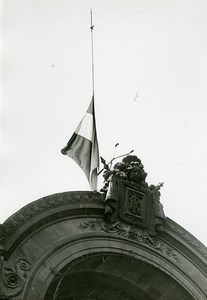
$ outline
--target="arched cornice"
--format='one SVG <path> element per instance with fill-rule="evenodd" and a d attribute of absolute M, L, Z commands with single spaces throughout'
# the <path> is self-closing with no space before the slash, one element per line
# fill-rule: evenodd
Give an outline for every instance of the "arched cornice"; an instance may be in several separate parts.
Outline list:
<path fill-rule="evenodd" d="M 104 212 L 104 199 L 102 194 L 97 192 L 83 191 L 74 191 L 70 192 L 66 192 L 49 195 L 28 204 L 15 213 L 10 217 L 1 225 L 0 230 L 0 247 L 6 251 L 9 251 L 9 247 L 14 243 L 21 240 L 24 236 L 35 229 L 36 230 L 40 227 L 55 220 L 57 220 L 75 214 L 73 213 L 81 214 L 85 211 L 86 214 L 88 212 L 86 210 L 96 211 L 100 211 Z"/>
<path fill-rule="evenodd" d="M 87 213 L 87 209 L 97 214 L 104 215 L 104 195 L 98 192 L 84 191 L 73 191 L 71 192 L 66 192 L 49 195 L 28 204 L 15 213 L 2 224 L 0 228 L 0 244 L 2 248 L 10 242 L 8 241 L 13 241 L 17 240 L 26 233 L 27 233 L 55 220 L 67 217 L 76 212 L 82 214 L 83 212 Z M 169 218 L 166 218 L 166 226 L 164 232 L 172 239 L 178 239 L 180 243 L 182 241 L 189 246 L 201 256 L 205 259 L 207 259 L 207 249 L 200 241 L 178 224 Z M 5 250 L 9 250 L 6 246 Z"/>
<path fill-rule="evenodd" d="M 0 241 L 2 258 L 3 281 L 6 288 L 14 292 L 22 294 L 27 278 L 32 285 L 33 280 L 38 283 L 40 279 L 38 274 L 45 274 L 49 271 L 51 277 L 54 277 L 58 271 L 59 266 L 64 267 L 64 259 L 72 249 L 79 251 L 83 245 L 88 252 L 95 252 L 98 244 L 98 252 L 107 252 L 114 251 L 118 253 L 126 252 L 128 256 L 136 252 L 137 259 L 147 260 L 153 264 L 160 265 L 161 269 L 170 274 L 184 286 L 184 288 L 188 288 L 187 282 L 189 279 L 189 287 L 192 295 L 198 300 L 207 298 L 207 288 L 202 284 L 207 277 L 207 252 L 205 246 L 183 228 L 170 219 L 166 217 L 166 223 L 162 232 L 158 232 L 156 236 L 150 236 L 145 229 L 137 227 L 133 224 L 126 223 L 122 220 L 113 224 L 109 224 L 105 217 L 105 204 L 104 197 L 101 193 L 85 191 L 59 193 L 48 196 L 28 204 L 13 215 L 2 224 Z M 56 259 L 56 267 L 49 269 L 47 261 L 53 264 L 54 258 Z M 72 246 L 74 240 L 77 240 L 77 246 Z M 191 279 L 191 272 L 194 272 Z"/>

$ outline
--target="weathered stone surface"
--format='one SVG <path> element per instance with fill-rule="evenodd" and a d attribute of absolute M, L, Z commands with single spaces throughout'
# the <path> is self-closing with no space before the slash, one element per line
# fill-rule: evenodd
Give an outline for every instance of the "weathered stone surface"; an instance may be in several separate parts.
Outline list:
<path fill-rule="evenodd" d="M 1 227 L 1 252 L 0 299 L 31 300 L 47 300 L 72 299 L 76 296 L 80 299 L 112 299 L 111 294 L 120 299 L 138 299 L 162 299 L 192 299 L 205 300 L 207 296 L 207 289 L 206 248 L 184 229 L 167 217 L 163 232 L 158 232 L 156 236 L 151 236 L 145 228 L 136 223 L 120 220 L 115 223 L 109 223 L 105 218 L 105 204 L 101 193 L 94 192 L 67 192 L 48 196 L 31 203 L 9 218 Z"/>

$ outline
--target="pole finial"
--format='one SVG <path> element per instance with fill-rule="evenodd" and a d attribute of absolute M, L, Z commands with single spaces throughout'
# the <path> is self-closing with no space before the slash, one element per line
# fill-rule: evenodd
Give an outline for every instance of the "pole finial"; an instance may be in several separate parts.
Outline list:
<path fill-rule="evenodd" d="M 91 12 L 91 26 L 90 27 L 91 31 L 92 31 L 94 27 L 92 17 L 93 12 L 91 7 L 90 14 Z"/>

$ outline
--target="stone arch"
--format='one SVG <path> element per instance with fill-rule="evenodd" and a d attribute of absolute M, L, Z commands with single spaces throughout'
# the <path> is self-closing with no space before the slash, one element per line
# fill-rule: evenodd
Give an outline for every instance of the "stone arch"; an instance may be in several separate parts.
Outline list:
<path fill-rule="evenodd" d="M 138 296 L 140 300 L 149 299 L 147 300 L 158 299 L 164 294 L 166 299 L 181 299 L 185 297 L 189 299 L 193 299 L 182 286 L 175 282 L 172 278 L 153 266 L 148 264 L 147 263 L 125 255 L 110 254 L 102 253 L 103 254 L 90 255 L 83 258 L 75 264 L 68 268 L 64 275 L 60 278 L 54 280 L 55 285 L 54 289 L 51 287 L 46 295 L 45 300 L 54 299 L 54 300 L 76 298 L 74 297 L 81 298 L 108 299 L 137 299 Z M 162 281 L 162 285 L 160 285 L 160 281 Z"/>
<path fill-rule="evenodd" d="M 101 299 L 95 294 L 93 280 L 99 285 L 98 293 L 104 290 L 110 294 L 119 295 L 120 299 L 127 295 L 133 300 L 137 292 L 144 299 L 192 299 L 205 300 L 207 295 L 206 278 L 206 248 L 186 231 L 172 220 L 168 219 L 164 231 L 152 237 L 143 230 L 122 222 L 109 226 L 104 217 L 104 202 L 101 194 L 92 192 L 68 192 L 48 196 L 29 204 L 11 217 L 2 226 L 1 243 L 2 271 L 1 280 L 2 284 L 1 299 L 36 300 L 58 300 L 65 290 L 68 294 L 62 299 L 71 300 L 67 297 L 89 299 L 89 295 L 94 293 L 94 299 Z M 66 290 L 71 279 L 71 273 L 77 280 L 76 291 L 81 289 L 80 283 L 84 280 L 89 290 L 82 288 L 82 293 L 74 297 L 75 289 Z M 105 285 L 101 283 L 105 277 Z M 100 260 L 105 260 L 101 265 Z"/>
<path fill-rule="evenodd" d="M 131 278 L 135 276 L 137 281 L 140 276 L 146 276 L 150 278 L 151 286 L 146 288 L 153 290 L 155 294 L 160 295 L 169 293 L 169 289 L 172 294 L 172 299 L 176 295 L 178 300 L 180 295 L 188 295 L 188 299 L 194 299 L 189 295 L 199 296 L 191 286 L 190 281 L 185 278 L 184 274 L 177 270 L 173 263 L 168 261 L 166 258 L 159 257 L 150 251 L 131 242 L 127 242 L 121 238 L 113 238 L 106 235 L 89 234 L 87 233 L 73 240 L 67 239 L 56 247 L 56 251 L 53 249 L 43 257 L 33 274 L 28 281 L 23 299 L 32 299 L 46 300 L 45 296 L 48 292 L 53 284 L 53 281 L 57 283 L 57 279 L 63 278 L 70 268 L 77 264 L 77 261 L 81 261 L 88 257 L 96 256 L 99 257 L 118 257 L 120 261 L 125 256 L 125 260 L 134 261 L 138 265 L 144 265 L 143 270 L 143 274 L 138 272 L 136 268 L 130 268 Z M 154 286 L 156 274 L 162 277 L 162 284 L 168 289 L 164 291 L 159 291 L 160 288 L 156 285 Z M 117 259 L 117 264 L 114 272 L 120 272 L 119 268 L 119 264 Z M 145 289 L 139 289 L 142 293 L 146 294 Z M 121 277 L 120 273 L 119 276 L 120 281 L 125 279 Z M 128 281 L 133 285 L 132 278 Z M 171 299 L 169 294 L 167 299 Z M 152 297 L 148 294 L 149 299 Z M 29 288 L 33 286 L 32 290 Z M 137 289 L 141 287 L 136 286 Z M 174 287 L 172 292 L 172 286 Z M 184 290 L 189 292 L 184 292 Z"/>

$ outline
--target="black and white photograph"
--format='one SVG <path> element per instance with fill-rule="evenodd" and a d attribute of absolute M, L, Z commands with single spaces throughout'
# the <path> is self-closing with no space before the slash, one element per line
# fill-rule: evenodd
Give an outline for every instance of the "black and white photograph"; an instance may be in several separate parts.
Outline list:
<path fill-rule="evenodd" d="M 5 0 L 0 2 L 0 43 L 1 47 L 0 76 L 0 288 L 0 300 L 207 300 L 207 294 L 207 171 L 207 1 L 201 0 Z"/>

